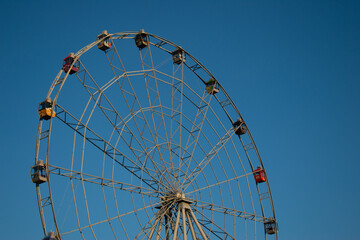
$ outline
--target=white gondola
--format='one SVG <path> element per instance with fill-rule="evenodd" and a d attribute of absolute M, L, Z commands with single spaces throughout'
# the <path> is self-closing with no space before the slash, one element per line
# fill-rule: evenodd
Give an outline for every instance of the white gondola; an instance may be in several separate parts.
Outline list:
<path fill-rule="evenodd" d="M 31 178 L 33 183 L 40 184 L 46 182 L 47 182 L 46 168 L 42 160 L 39 160 L 31 169 Z"/>
<path fill-rule="evenodd" d="M 112 44 L 110 40 L 110 35 L 105 29 L 101 34 L 97 36 L 97 40 L 104 39 L 100 41 L 97 46 L 98 48 L 99 49 L 105 51 L 113 46 L 112 45 Z"/>
<path fill-rule="evenodd" d="M 240 135 L 242 135 L 246 133 L 247 131 L 246 126 L 245 128 L 244 121 L 240 118 L 235 122 L 233 124 L 235 132 L 235 134 Z"/>
<path fill-rule="evenodd" d="M 266 234 L 272 235 L 273 234 L 277 233 L 278 231 L 278 227 L 275 219 L 270 218 L 264 223 L 265 227 L 265 230 Z"/>
<path fill-rule="evenodd" d="M 140 50 L 148 46 L 147 34 L 145 33 L 143 29 L 141 29 L 139 33 L 135 36 L 135 43 L 136 45 Z"/>
<path fill-rule="evenodd" d="M 176 64 L 180 64 L 184 62 L 185 62 L 185 53 L 182 49 L 178 49 L 172 52 L 173 63 L 174 62 Z"/>
<path fill-rule="evenodd" d="M 54 232 L 51 231 L 47 234 L 49 235 L 45 237 L 41 240 L 58 240 L 58 239 L 55 234 Z"/>

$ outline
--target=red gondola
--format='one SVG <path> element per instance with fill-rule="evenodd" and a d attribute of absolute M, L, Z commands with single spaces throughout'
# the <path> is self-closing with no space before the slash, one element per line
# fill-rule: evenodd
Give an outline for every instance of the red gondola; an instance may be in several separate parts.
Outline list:
<path fill-rule="evenodd" d="M 70 75 L 71 74 L 75 73 L 79 71 L 80 65 L 79 61 L 77 61 L 73 64 L 75 57 L 76 56 L 72 53 L 71 53 L 67 56 L 69 57 L 64 58 L 63 62 L 63 66 L 62 69 L 67 73 L 68 71 Z"/>
<path fill-rule="evenodd" d="M 264 169 L 263 171 L 262 167 L 258 166 L 256 170 L 255 169 L 254 174 L 255 182 L 257 183 L 261 183 L 266 181 L 265 175 L 264 173 Z"/>

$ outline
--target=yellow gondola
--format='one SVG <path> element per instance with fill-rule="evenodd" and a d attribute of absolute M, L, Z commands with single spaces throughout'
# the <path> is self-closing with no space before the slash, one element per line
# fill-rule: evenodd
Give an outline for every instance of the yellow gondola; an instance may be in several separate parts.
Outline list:
<path fill-rule="evenodd" d="M 53 104 L 50 98 L 47 98 L 47 99 L 39 104 L 39 106 L 38 113 L 41 120 L 43 119 L 48 120 L 51 118 L 55 117 L 56 115 L 55 111 L 52 111 L 52 106 Z"/>

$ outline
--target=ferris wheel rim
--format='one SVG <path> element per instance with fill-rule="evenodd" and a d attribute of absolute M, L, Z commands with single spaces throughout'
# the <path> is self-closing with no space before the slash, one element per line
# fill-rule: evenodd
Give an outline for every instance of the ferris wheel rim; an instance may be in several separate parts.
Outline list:
<path fill-rule="evenodd" d="M 219 87 L 228 99 L 231 105 L 235 110 L 240 118 L 242 119 L 242 117 L 236 106 L 231 99 L 219 82 L 216 79 L 198 60 L 185 50 L 179 46 L 165 39 L 155 35 L 149 33 L 145 33 L 152 37 L 168 44 L 177 49 L 181 49 L 204 71 L 211 77 L 215 79 L 219 83 Z M 63 70 L 60 70 L 48 92 L 47 97 L 50 97 L 57 84 L 61 85 L 55 95 L 54 101 L 53 112 L 58 98 L 60 94 L 62 86 L 64 85 L 70 73 L 67 73 L 63 79 L 59 82 L 61 74 L 63 73 Z M 58 230 L 55 214 L 52 196 L 51 191 L 50 174 L 49 168 L 47 168 L 48 181 L 49 197 L 50 204 L 52 208 L 53 214 L 53 219 L 55 224 L 56 232 L 60 233 L 59 228 Z M 102 39 L 99 39 L 79 50 L 75 55 L 75 60 L 80 60 L 80 57 L 99 43 Z M 126 37 L 132 38 L 139 32 L 128 31 L 130 32 L 123 32 L 111 34 L 110 33 L 111 39 L 122 39 Z M 46 155 L 46 165 L 50 166 L 49 161 L 49 152 L 51 132 L 52 128 L 52 124 L 53 118 L 51 118 L 49 126 L 48 139 Z M 244 123 L 248 131 L 248 134 L 254 146 L 253 146 L 263 168 L 263 164 L 261 158 L 251 134 L 245 122 Z M 270 196 L 270 202 L 272 207 L 273 215 L 275 219 L 275 213 L 269 184 L 270 183 L 266 182 Z M 165 50 L 160 46 L 156 46 L 156 44 L 151 44 L 154 46 L 163 50 Z M 190 67 L 192 66 L 187 66 L 192 72 L 197 73 Z M 37 137 L 37 146 L 39 141 L 40 137 Z M 40 194 L 40 189 L 38 185 L 37 190 Z M 38 132 L 41 127 L 39 122 Z M 35 162 L 39 159 L 35 156 Z M 40 205 L 38 209 L 43 208 Z M 44 228 L 44 232 L 46 233 L 45 226 Z M 42 203 L 38 200 L 38 204 Z M 230 122 L 233 120 L 229 118 Z M 43 226 L 46 225 L 43 222 Z M 203 82 L 205 81 L 200 78 Z"/>

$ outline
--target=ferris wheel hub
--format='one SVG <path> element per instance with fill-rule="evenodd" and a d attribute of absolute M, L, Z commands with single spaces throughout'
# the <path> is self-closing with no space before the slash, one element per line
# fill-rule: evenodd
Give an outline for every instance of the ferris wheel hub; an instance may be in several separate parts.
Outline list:
<path fill-rule="evenodd" d="M 179 199 L 185 199 L 185 194 L 183 194 L 179 192 L 177 193 L 176 194 L 176 198 Z"/>

